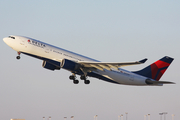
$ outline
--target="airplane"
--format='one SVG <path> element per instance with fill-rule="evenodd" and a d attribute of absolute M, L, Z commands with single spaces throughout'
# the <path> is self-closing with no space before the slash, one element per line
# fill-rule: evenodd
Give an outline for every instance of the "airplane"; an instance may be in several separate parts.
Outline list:
<path fill-rule="evenodd" d="M 79 75 L 81 80 L 84 80 L 85 85 L 86 84 L 90 84 L 90 80 L 86 78 L 91 77 L 97 78 L 104 81 L 112 83 L 124 85 L 141 86 L 163 86 L 163 84 L 175 84 L 174 82 L 164 81 L 159 81 L 162 76 L 169 66 L 174 59 L 170 57 L 166 56 L 148 66 L 141 70 L 137 71 L 129 71 L 122 69 L 122 67 L 127 66 L 136 65 L 145 63 L 148 59 L 139 60 L 141 61 L 131 62 L 101 62 L 97 60 L 66 50 L 46 43 L 40 41 L 29 37 L 11 35 L 11 36 L 3 38 L 3 41 L 10 47 L 16 51 L 17 51 L 18 56 L 15 58 L 20 59 L 20 55 L 21 53 L 29 56 L 34 57 L 43 61 L 42 66 L 42 67 L 52 71 L 56 70 L 60 70 L 62 68 L 71 72 L 73 74 L 69 76 L 69 79 L 73 81 L 74 84 L 78 84 L 80 82 L 77 79 L 76 75 Z"/>

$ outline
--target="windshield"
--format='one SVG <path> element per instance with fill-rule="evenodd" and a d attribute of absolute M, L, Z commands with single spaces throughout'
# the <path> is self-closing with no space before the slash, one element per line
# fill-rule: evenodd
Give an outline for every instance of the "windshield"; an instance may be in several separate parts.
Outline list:
<path fill-rule="evenodd" d="M 8 37 L 14 39 L 16 38 L 12 36 L 11 36 Z"/>

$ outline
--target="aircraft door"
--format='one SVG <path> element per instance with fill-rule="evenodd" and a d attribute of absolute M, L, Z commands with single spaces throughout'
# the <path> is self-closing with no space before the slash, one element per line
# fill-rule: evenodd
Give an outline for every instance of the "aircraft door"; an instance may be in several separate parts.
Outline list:
<path fill-rule="evenodd" d="M 21 38 L 20 39 L 20 45 L 21 45 L 26 48 L 27 48 L 27 41 Z"/>
<path fill-rule="evenodd" d="M 49 53 L 50 50 L 46 45 L 45 49 L 45 53 Z"/>

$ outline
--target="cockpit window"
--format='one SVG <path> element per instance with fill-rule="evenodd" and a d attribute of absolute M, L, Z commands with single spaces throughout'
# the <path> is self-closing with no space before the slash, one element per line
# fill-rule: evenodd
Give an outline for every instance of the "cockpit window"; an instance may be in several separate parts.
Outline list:
<path fill-rule="evenodd" d="M 14 39 L 16 38 L 12 36 L 11 36 L 8 37 Z"/>

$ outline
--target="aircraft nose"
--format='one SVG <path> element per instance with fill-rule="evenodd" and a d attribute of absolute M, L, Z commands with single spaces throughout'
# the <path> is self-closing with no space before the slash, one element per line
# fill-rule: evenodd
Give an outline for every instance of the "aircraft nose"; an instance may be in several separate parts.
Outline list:
<path fill-rule="evenodd" d="M 10 39 L 8 37 L 4 37 L 6 38 L 3 38 L 3 41 L 8 45 L 10 45 Z"/>
<path fill-rule="evenodd" d="M 7 42 L 7 37 L 6 37 L 4 38 L 3 39 L 3 40 L 6 44 Z"/>

